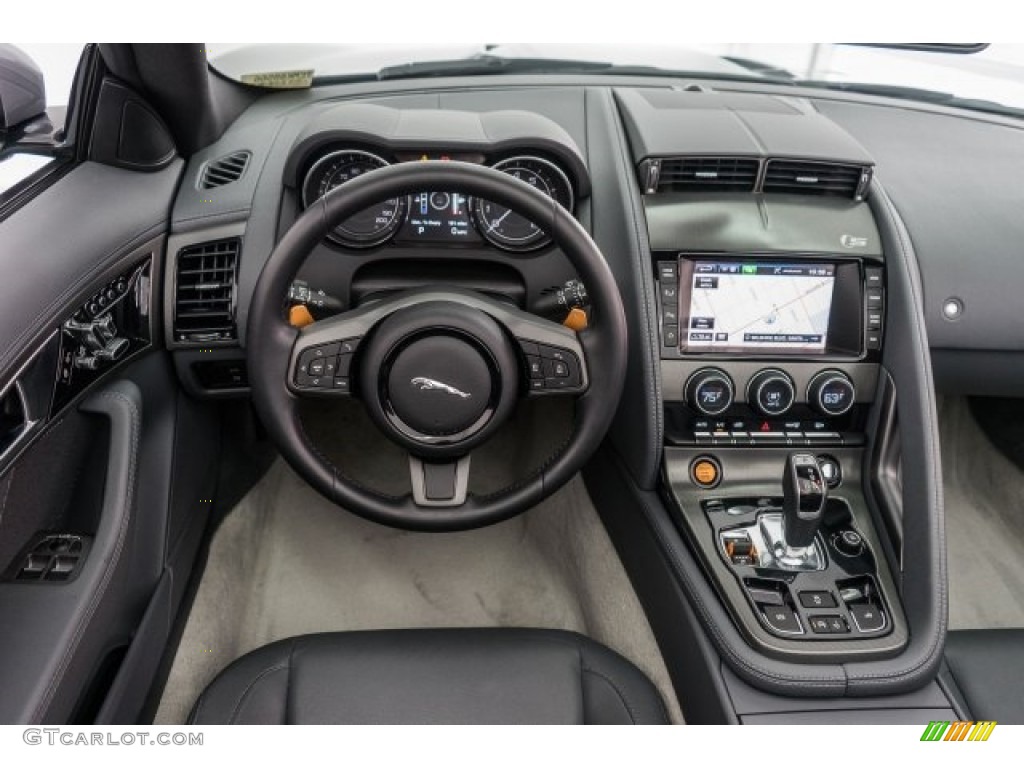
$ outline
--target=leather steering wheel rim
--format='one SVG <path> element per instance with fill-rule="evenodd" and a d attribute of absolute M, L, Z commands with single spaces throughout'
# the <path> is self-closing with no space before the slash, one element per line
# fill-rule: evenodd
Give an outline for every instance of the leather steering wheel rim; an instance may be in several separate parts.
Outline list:
<path fill-rule="evenodd" d="M 281 239 L 263 267 L 250 302 L 246 341 L 249 378 L 254 405 L 269 435 L 284 458 L 312 487 L 332 502 L 377 523 L 409 530 L 463 530 L 497 523 L 534 506 L 569 481 L 594 453 L 610 426 L 624 387 L 628 332 L 622 302 L 615 279 L 598 247 L 573 216 L 545 194 L 505 173 L 473 164 L 451 161 L 423 161 L 388 166 L 346 183 L 306 209 Z M 591 373 L 586 391 L 577 398 L 573 431 L 566 445 L 534 475 L 505 490 L 486 496 L 469 495 L 460 506 L 427 507 L 416 504 L 411 495 L 396 497 L 375 493 L 348 479 L 308 440 L 299 418 L 298 397 L 288 386 L 292 350 L 300 333 L 286 322 L 285 296 L 303 262 L 334 226 L 382 199 L 418 193 L 424 189 L 443 189 L 488 199 L 534 221 L 561 248 L 585 284 L 592 303 L 590 326 L 576 336 L 586 358 L 580 362 Z"/>

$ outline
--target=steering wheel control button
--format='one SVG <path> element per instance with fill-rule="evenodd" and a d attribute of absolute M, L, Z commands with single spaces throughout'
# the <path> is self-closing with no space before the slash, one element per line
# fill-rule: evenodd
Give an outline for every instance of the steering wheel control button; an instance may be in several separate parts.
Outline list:
<path fill-rule="evenodd" d="M 690 376 L 684 388 L 684 395 L 687 403 L 700 412 L 706 415 L 713 416 L 722 414 L 733 404 L 734 390 L 732 382 L 728 375 L 719 369 L 708 368 L 699 370 Z"/>
<path fill-rule="evenodd" d="M 805 608 L 811 609 L 828 608 L 833 608 L 837 606 L 834 596 L 828 591 L 820 590 L 822 591 L 800 591 L 799 596 L 800 604 Z"/>
<path fill-rule="evenodd" d="M 543 386 L 537 386 L 531 362 L 531 390 L 562 390 L 579 388 L 582 383 L 582 375 L 580 365 L 576 355 L 569 351 L 561 348 L 539 345 L 538 350 L 540 354 L 543 379 Z"/>
<path fill-rule="evenodd" d="M 348 394 L 348 383 L 347 378 L 350 369 L 352 356 L 351 352 L 339 354 L 344 349 L 355 351 L 359 338 L 338 342 L 334 342 L 317 346 L 303 351 L 300 355 L 294 377 L 295 387 L 307 390 L 330 390 L 340 394 Z M 339 383 L 339 379 L 345 379 L 343 384 Z"/>
<path fill-rule="evenodd" d="M 871 632 L 877 632 L 885 628 L 886 624 L 885 614 L 882 609 L 873 603 L 867 602 L 850 604 L 849 609 L 852 617 L 859 630 L 866 633 Z"/>
<path fill-rule="evenodd" d="M 765 416 L 779 416 L 787 412 L 795 401 L 795 388 L 792 381 L 788 375 L 782 371 L 773 369 L 766 369 L 756 374 L 750 381 L 747 388 L 747 402 L 755 406 Z"/>
<path fill-rule="evenodd" d="M 795 611 L 786 605 L 766 607 L 762 609 L 762 615 L 771 629 L 778 633 L 794 635 L 799 634 L 803 634 L 803 629 L 799 619 Z"/>
<path fill-rule="evenodd" d="M 544 372 L 542 360 L 539 356 L 531 356 L 527 356 L 527 365 L 530 378 L 535 380 L 544 378 Z"/>
<path fill-rule="evenodd" d="M 719 463 L 715 458 L 708 456 L 704 456 L 696 458 L 691 465 L 690 470 L 691 478 L 696 486 L 706 489 L 711 489 L 715 487 L 720 483 L 722 476 L 722 471 Z"/>
<path fill-rule="evenodd" d="M 840 371 L 824 371 L 817 374 L 811 381 L 808 387 L 808 402 L 817 410 L 825 416 L 836 417 L 847 413 L 853 406 L 856 395 L 855 387 L 847 375 Z"/>

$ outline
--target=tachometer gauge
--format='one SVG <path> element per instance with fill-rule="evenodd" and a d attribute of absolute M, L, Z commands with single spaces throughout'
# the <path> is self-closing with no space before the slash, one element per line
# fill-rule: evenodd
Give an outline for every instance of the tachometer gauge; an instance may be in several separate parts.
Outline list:
<path fill-rule="evenodd" d="M 385 200 L 352 216 L 333 229 L 329 236 L 332 240 L 349 247 L 366 248 L 381 244 L 390 238 L 405 220 L 407 201 L 403 196 Z M 302 193 L 303 203 L 306 207 L 348 181 L 389 164 L 376 155 L 359 150 L 341 150 L 327 155 L 316 162 L 308 172 L 303 183 Z"/>
<path fill-rule="evenodd" d="M 540 248 L 550 242 L 550 236 L 535 223 L 505 207 L 489 201 L 477 198 L 473 202 L 473 212 L 479 232 L 491 243 L 506 250 L 515 251 L 528 251 Z M 537 157 L 515 157 L 497 163 L 492 167 L 513 176 L 531 185 L 550 197 L 571 212 L 573 207 L 573 191 L 569 179 L 559 167 L 548 161 Z"/>

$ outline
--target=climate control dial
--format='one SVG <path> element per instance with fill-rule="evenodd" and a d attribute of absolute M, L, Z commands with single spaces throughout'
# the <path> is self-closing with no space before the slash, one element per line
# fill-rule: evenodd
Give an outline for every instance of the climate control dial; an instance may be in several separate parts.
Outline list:
<path fill-rule="evenodd" d="M 714 368 L 706 368 L 697 371 L 691 375 L 685 386 L 685 397 L 688 404 L 705 415 L 714 416 L 722 414 L 732 405 L 734 397 L 734 389 L 732 381 L 725 372 Z"/>
<path fill-rule="evenodd" d="M 785 372 L 775 369 L 766 369 L 757 373 L 749 382 L 747 388 L 747 401 L 765 416 L 774 417 L 781 416 L 791 408 L 795 400 L 796 394 L 795 387 L 792 380 Z"/>
<path fill-rule="evenodd" d="M 849 377 L 844 372 L 832 370 L 819 372 L 811 381 L 808 388 L 808 402 L 818 411 L 825 416 L 834 417 L 841 416 L 852 408 L 856 394 L 855 388 Z"/>

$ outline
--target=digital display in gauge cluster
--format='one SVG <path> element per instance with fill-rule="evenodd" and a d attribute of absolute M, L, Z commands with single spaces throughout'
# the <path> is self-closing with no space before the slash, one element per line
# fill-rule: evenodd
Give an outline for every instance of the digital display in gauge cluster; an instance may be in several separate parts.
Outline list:
<path fill-rule="evenodd" d="M 480 238 L 471 222 L 469 198 L 461 193 L 441 191 L 425 192 L 411 196 L 408 215 L 405 225 L 396 236 L 396 240 L 408 241 L 458 243 L 480 243 Z"/>
<path fill-rule="evenodd" d="M 407 197 L 387 199 L 347 219 L 332 230 L 329 237 L 333 242 L 351 248 L 371 248 L 392 240 L 401 244 L 434 243 L 474 245 L 485 241 L 505 251 L 526 252 L 543 248 L 551 242 L 550 236 L 535 223 L 498 204 L 452 191 L 427 190 Z M 380 156 L 365 151 L 344 149 L 326 154 L 311 165 L 302 184 L 302 198 L 305 208 L 353 179 L 390 164 Z M 573 187 L 566 173 L 554 162 L 535 156 L 517 156 L 495 162 L 491 167 L 510 175 L 540 191 L 571 212 L 574 205 Z M 434 157 L 408 154 L 396 157 L 399 162 L 457 159 L 446 155 Z M 483 163 L 482 155 L 458 159 Z"/>

